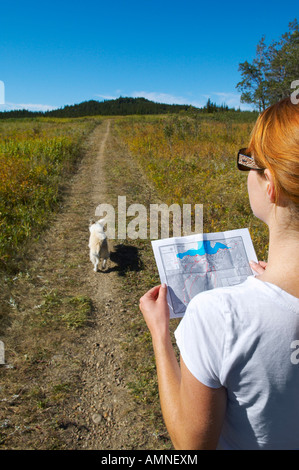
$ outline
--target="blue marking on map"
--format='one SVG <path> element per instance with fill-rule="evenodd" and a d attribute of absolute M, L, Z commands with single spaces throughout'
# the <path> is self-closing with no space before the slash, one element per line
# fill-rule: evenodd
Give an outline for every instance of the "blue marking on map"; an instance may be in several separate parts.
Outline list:
<path fill-rule="evenodd" d="M 227 249 L 231 248 L 219 242 L 216 242 L 214 246 L 212 248 L 210 241 L 206 240 L 208 241 L 199 241 L 198 244 L 198 248 L 196 249 L 191 249 L 186 251 L 186 252 L 179 253 L 178 252 L 177 257 L 181 259 L 185 256 L 194 256 L 198 255 L 202 256 L 206 254 L 213 254 L 217 253 L 220 249 Z"/>

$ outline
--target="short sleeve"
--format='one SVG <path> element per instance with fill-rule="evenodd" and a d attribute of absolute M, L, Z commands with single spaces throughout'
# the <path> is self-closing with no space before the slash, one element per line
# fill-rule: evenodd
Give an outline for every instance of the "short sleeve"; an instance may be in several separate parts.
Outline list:
<path fill-rule="evenodd" d="M 214 388 L 218 388 L 222 386 L 221 379 L 221 372 L 225 351 L 225 317 L 221 307 L 221 300 L 217 295 L 216 290 L 203 292 L 197 295 L 192 299 L 187 308 L 185 314 L 175 332 L 175 338 L 183 360 L 186 366 L 195 378 L 205 385 Z"/>

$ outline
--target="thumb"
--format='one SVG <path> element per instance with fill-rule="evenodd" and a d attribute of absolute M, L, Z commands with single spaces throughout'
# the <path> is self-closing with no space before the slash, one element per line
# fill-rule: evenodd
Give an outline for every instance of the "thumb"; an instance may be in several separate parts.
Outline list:
<path fill-rule="evenodd" d="M 158 295 L 159 299 L 165 300 L 164 299 L 166 298 L 167 292 L 167 286 L 164 282 L 163 284 L 161 284 L 159 291 L 159 297 Z"/>

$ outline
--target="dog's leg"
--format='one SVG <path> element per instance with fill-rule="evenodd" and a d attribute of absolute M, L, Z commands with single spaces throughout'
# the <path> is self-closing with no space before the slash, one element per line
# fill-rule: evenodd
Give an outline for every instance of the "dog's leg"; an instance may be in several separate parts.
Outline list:
<path fill-rule="evenodd" d="M 105 269 L 106 265 L 107 259 L 103 259 L 102 265 L 102 269 Z"/>
<path fill-rule="evenodd" d="M 99 262 L 97 258 L 94 264 L 94 272 L 97 272 L 98 270 L 98 262 Z"/>

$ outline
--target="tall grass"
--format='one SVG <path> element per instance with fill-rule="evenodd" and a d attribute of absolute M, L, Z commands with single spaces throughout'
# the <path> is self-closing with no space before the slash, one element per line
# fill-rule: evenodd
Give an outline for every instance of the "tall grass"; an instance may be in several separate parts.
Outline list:
<path fill-rule="evenodd" d="M 169 205 L 173 203 L 184 204 L 203 204 L 204 214 L 204 232 L 212 232 L 230 230 L 245 227 L 249 227 L 258 255 L 262 259 L 266 259 L 268 246 L 267 231 L 263 224 L 252 215 L 247 192 L 246 175 L 236 170 L 236 156 L 238 149 L 247 145 L 254 120 L 246 116 L 246 122 L 239 122 L 235 119 L 213 119 L 209 117 L 194 118 L 187 116 L 170 116 L 120 119 L 117 123 L 117 129 L 119 135 L 135 158 L 136 162 L 154 185 L 164 203 Z"/>
<path fill-rule="evenodd" d="M 80 154 L 82 138 L 95 126 L 95 120 L 52 120 L 35 119 L 33 120 L 13 120 L 0 122 L 0 266 L 7 268 L 16 251 L 21 249 L 22 243 L 45 226 L 49 215 L 57 206 L 60 195 L 60 186 L 66 175 L 70 174 Z"/>

